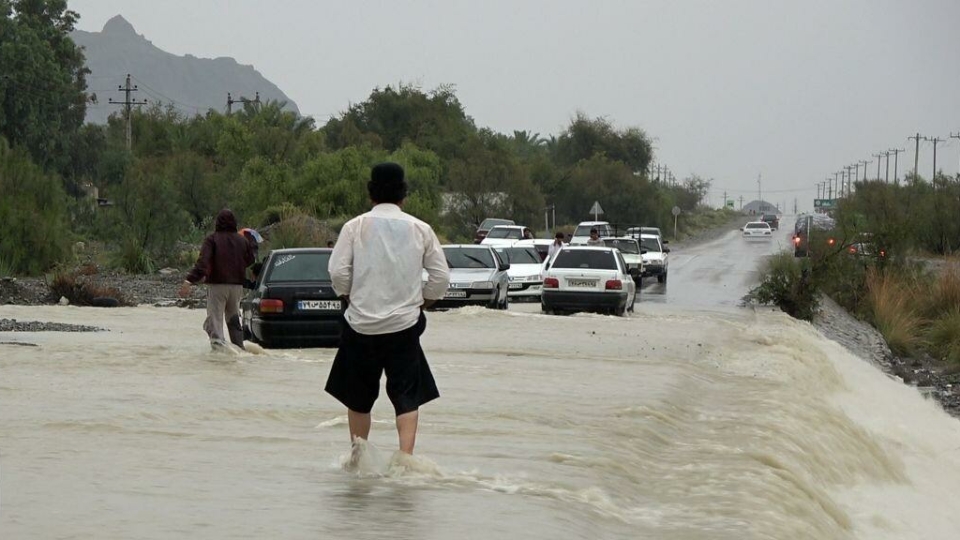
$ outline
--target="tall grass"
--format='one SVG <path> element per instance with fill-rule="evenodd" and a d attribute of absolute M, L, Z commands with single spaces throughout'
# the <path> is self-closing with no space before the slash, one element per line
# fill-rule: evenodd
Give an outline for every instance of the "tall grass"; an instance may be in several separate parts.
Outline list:
<path fill-rule="evenodd" d="M 14 276 L 14 268 L 12 262 L 4 257 L 0 256 L 0 278 L 5 277 Z"/>
<path fill-rule="evenodd" d="M 897 354 L 912 354 L 924 343 L 923 336 L 925 321 L 922 315 L 923 307 L 921 303 L 923 288 L 916 276 L 886 271 L 869 270 L 866 280 L 868 314 L 873 324 L 882 334 L 893 352 Z"/>
<path fill-rule="evenodd" d="M 933 322 L 928 333 L 928 338 L 931 349 L 936 353 L 938 357 L 955 363 L 960 363 L 960 306 L 954 306 L 952 311 Z"/>

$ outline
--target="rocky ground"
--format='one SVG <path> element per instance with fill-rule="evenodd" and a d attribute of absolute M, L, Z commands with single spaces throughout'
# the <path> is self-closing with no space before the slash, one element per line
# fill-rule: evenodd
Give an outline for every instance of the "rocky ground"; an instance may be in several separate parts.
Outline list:
<path fill-rule="evenodd" d="M 79 279 L 116 289 L 128 303 L 135 305 L 145 304 L 158 306 L 195 307 L 203 307 L 205 300 L 205 287 L 194 287 L 192 297 L 185 299 L 178 298 L 178 291 L 185 275 L 181 271 L 168 271 L 162 274 L 136 275 L 113 273 L 99 273 L 87 276 L 78 276 Z M 45 278 L 1 278 L 0 283 L 0 305 L 10 304 L 19 305 L 40 305 L 57 303 L 61 299 L 52 295 Z"/>
<path fill-rule="evenodd" d="M 0 332 L 95 332 L 106 331 L 106 329 L 90 326 L 60 323 L 29 321 L 19 321 L 15 319 L 8 319 L 4 318 L 0 320 Z"/>

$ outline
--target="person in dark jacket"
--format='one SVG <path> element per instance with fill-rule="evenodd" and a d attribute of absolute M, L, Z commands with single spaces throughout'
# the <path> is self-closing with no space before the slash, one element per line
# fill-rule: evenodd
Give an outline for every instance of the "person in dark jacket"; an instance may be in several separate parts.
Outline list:
<path fill-rule="evenodd" d="M 243 334 L 240 319 L 240 303 L 246 278 L 246 268 L 254 262 L 253 248 L 246 238 L 238 232 L 237 221 L 233 213 L 228 209 L 222 209 L 217 216 L 215 232 L 207 236 L 204 240 L 199 257 L 192 270 L 188 273 L 180 291 L 181 298 L 190 295 L 191 286 L 202 281 L 208 286 L 207 303 L 207 317 L 203 326 L 214 348 L 225 346 L 224 321 L 225 317 L 230 342 L 243 349 Z"/>

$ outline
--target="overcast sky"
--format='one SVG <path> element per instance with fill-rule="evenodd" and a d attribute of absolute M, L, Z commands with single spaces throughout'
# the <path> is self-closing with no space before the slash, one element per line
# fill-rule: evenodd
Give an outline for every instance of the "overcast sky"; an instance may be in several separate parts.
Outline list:
<path fill-rule="evenodd" d="M 367 97 L 373 87 L 408 81 L 427 89 L 450 82 L 476 124 L 504 132 L 527 130 L 545 135 L 559 133 L 577 110 L 611 119 L 618 127 L 641 126 L 654 140 L 657 162 L 665 163 L 681 178 L 693 173 L 715 180 L 710 202 L 719 206 L 724 189 L 732 197 L 756 198 L 759 173 L 765 199 L 811 209 L 816 183 L 858 160 L 874 160 L 868 170 L 876 177 L 875 153 L 895 148 L 908 149 L 899 159 L 901 175 L 914 161 L 912 134 L 944 137 L 960 131 L 960 0 L 803 0 L 524 1 L 520 0 L 327 2 L 312 0 L 69 0 L 70 8 L 82 14 L 78 28 L 97 32 L 110 17 L 121 13 L 140 33 L 167 52 L 205 57 L 228 56 L 257 68 L 322 125 L 326 118 Z M 960 158 L 960 139 L 938 146 L 938 168 L 956 175 Z M 921 143 L 920 173 L 928 178 L 932 170 L 932 143 Z"/>

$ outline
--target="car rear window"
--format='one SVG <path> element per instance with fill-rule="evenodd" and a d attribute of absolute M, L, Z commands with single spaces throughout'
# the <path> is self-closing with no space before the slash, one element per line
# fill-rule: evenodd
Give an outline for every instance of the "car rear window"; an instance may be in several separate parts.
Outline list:
<path fill-rule="evenodd" d="M 487 238 L 499 239 L 521 239 L 521 230 L 517 228 L 507 227 L 495 227 L 489 231 Z"/>
<path fill-rule="evenodd" d="M 514 225 L 514 222 L 511 220 L 492 218 L 488 218 L 483 221 L 480 225 L 478 229 L 481 230 L 489 230 L 498 225 Z"/>
<path fill-rule="evenodd" d="M 563 249 L 556 257 L 552 268 L 568 269 L 583 268 L 607 270 L 617 270 L 617 265 L 612 251 L 600 250 L 579 250 Z"/>
<path fill-rule="evenodd" d="M 539 264 L 542 262 L 540 256 L 536 250 L 532 248 L 507 248 L 496 251 L 501 254 L 501 258 L 510 264 Z"/>
<path fill-rule="evenodd" d="M 748 223 L 745 228 L 752 229 L 767 229 L 770 227 L 765 223 Z"/>
<path fill-rule="evenodd" d="M 289 253 L 287 254 L 275 254 L 269 262 L 269 267 L 265 276 L 265 283 L 307 281 L 330 281 L 330 276 L 328 271 L 329 253 Z"/>
<path fill-rule="evenodd" d="M 638 245 L 635 241 L 615 239 L 605 239 L 604 244 L 608 247 L 619 249 L 623 254 L 639 254 L 640 251 Z"/>
<path fill-rule="evenodd" d="M 606 225 L 594 225 L 590 226 L 582 225 L 575 228 L 574 236 L 589 236 L 591 229 L 597 229 L 599 236 L 610 236 L 610 228 Z"/>
<path fill-rule="evenodd" d="M 472 268 L 476 269 L 489 268 L 494 268 L 497 266 L 494 262 L 492 255 L 489 249 L 477 248 L 443 248 L 444 252 L 449 268 Z"/>

